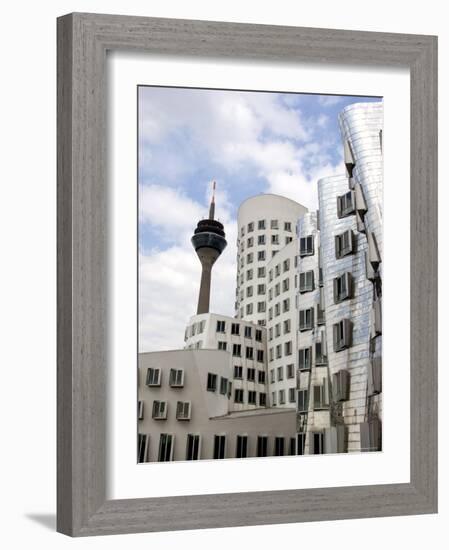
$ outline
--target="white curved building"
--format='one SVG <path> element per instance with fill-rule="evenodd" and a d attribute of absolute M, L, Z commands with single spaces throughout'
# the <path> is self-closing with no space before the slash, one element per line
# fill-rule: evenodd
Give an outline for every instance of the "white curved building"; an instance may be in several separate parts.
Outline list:
<path fill-rule="evenodd" d="M 238 211 L 237 268 L 236 300 L 235 305 L 236 317 L 250 321 L 263 326 L 267 326 L 267 265 L 274 256 L 295 238 L 297 220 L 306 213 L 307 209 L 300 204 L 288 198 L 272 194 L 262 194 L 247 199 L 240 206 Z"/>

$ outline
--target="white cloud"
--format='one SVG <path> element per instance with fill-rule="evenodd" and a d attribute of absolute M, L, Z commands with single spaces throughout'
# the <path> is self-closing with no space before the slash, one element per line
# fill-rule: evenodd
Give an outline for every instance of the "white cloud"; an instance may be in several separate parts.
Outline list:
<path fill-rule="evenodd" d="M 342 96 L 328 95 L 320 95 L 318 99 L 318 101 L 321 105 L 325 107 L 332 106 L 336 105 L 342 102 L 343 99 Z"/>

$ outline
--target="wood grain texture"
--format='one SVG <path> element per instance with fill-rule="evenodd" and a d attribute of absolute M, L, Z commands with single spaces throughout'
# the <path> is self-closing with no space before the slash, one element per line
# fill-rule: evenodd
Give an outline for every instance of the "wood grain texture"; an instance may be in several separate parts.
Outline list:
<path fill-rule="evenodd" d="M 74 536 L 266 524 L 428 513 L 437 511 L 437 41 L 436 37 L 413 35 L 165 19 L 89 14 L 71 14 L 58 19 L 58 490 L 57 531 Z M 272 60 L 279 62 L 353 63 L 410 67 L 411 75 L 411 478 L 410 483 L 351 487 L 106 501 L 106 386 L 108 361 L 107 350 L 107 260 L 108 229 L 106 162 L 106 100 L 105 55 L 111 49 L 186 56 Z"/>

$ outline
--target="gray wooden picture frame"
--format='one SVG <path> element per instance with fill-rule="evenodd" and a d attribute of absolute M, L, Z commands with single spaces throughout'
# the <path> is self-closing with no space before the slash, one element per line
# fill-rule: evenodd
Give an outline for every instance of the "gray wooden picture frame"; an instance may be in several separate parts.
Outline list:
<path fill-rule="evenodd" d="M 437 37 L 430 36 L 350 31 L 75 13 L 58 18 L 58 411 L 57 530 L 73 536 L 222 527 L 432 513 L 437 512 Z M 109 49 L 188 56 L 359 64 L 409 67 L 411 76 L 411 317 L 410 321 L 411 349 L 411 475 L 410 483 L 136 499 L 107 501 L 105 467 L 107 348 L 107 248 L 108 238 L 106 160 L 106 53 Z"/>

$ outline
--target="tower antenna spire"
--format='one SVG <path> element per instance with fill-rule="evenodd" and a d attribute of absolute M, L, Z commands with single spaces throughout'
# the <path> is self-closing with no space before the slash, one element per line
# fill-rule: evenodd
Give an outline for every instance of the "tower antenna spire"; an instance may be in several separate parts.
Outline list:
<path fill-rule="evenodd" d="M 210 206 L 209 215 L 209 219 L 213 220 L 214 219 L 215 209 L 215 195 L 216 183 L 217 182 L 213 181 L 212 196 Z"/>

